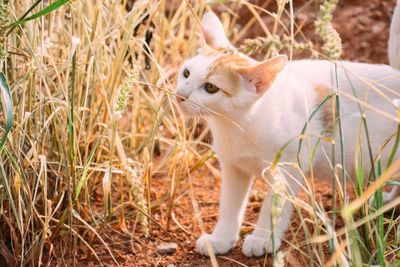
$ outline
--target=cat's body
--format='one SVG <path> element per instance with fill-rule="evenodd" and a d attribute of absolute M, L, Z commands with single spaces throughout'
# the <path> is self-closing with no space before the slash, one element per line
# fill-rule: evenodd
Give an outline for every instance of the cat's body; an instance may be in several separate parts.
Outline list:
<path fill-rule="evenodd" d="M 289 62 L 265 94 L 251 107 L 235 114 L 235 118 L 212 116 L 208 120 L 214 139 L 213 147 L 221 161 L 228 162 L 235 164 L 244 170 L 258 174 L 271 163 L 278 152 L 290 139 L 294 141 L 287 147 L 280 161 L 289 162 L 296 161 L 298 146 L 298 138 L 310 115 L 318 106 L 321 102 L 320 87 L 327 88 L 326 97 L 335 93 L 333 86 L 336 82 L 333 76 L 334 66 L 330 61 L 301 60 Z M 365 111 L 367 115 L 370 132 L 370 140 L 372 151 L 377 151 L 382 144 L 382 136 L 389 137 L 397 131 L 396 114 L 396 107 L 392 105 L 382 96 L 378 94 L 375 90 L 383 91 L 386 97 L 391 99 L 400 98 L 400 81 L 399 72 L 388 66 L 346 62 L 341 62 L 337 71 L 338 81 L 340 86 L 342 122 L 344 135 L 346 164 L 346 170 L 351 171 L 354 164 L 354 158 L 360 123 L 360 113 L 358 104 L 364 109 L 364 104 L 353 101 L 353 87 L 360 99 L 368 98 L 368 105 Z M 329 161 L 320 154 L 315 159 L 314 170 L 319 177 L 329 177 L 332 173 Z M 306 133 L 310 135 L 319 136 L 325 129 L 320 119 L 312 119 L 308 125 Z M 359 79 L 368 79 L 372 83 L 382 78 L 379 74 L 383 69 L 388 76 L 387 80 L 369 86 Z M 305 154 L 301 157 L 306 164 L 309 159 L 308 146 L 304 144 L 302 150 Z M 330 158 L 330 143 L 322 142 Z M 336 162 L 340 162 L 340 150 L 336 150 Z M 398 91 L 394 92 L 385 91 L 382 86 Z M 388 153 L 382 153 L 382 163 L 386 162 L 385 157 Z M 350 73 L 357 73 L 359 80 Z M 392 118 L 382 115 L 383 111 Z M 367 141 L 363 139 L 362 144 L 366 145 Z M 335 142 L 339 143 L 337 134 Z M 355 176 L 353 171 L 350 175 Z M 365 165 L 370 161 L 366 160 Z M 389 143 L 388 148 L 392 147 Z"/>
<path fill-rule="evenodd" d="M 361 110 L 365 110 L 368 125 L 371 148 L 375 154 L 385 142 L 397 132 L 398 120 L 393 99 L 400 98 L 400 72 L 389 66 L 346 62 L 338 62 L 336 71 L 333 62 L 309 60 L 292 61 L 286 64 L 286 57 L 280 56 L 261 63 L 234 51 L 227 52 L 218 48 L 233 49 L 226 38 L 218 18 L 212 13 L 207 13 L 203 19 L 203 32 L 208 43 L 214 49 L 206 51 L 184 63 L 178 79 L 177 90 L 177 98 L 184 109 L 195 114 L 200 113 L 206 115 L 213 137 L 213 147 L 218 157 L 222 171 L 222 189 L 220 209 L 220 218 L 212 234 L 205 234 L 197 242 L 197 248 L 200 253 L 209 255 L 208 242 L 217 254 L 225 253 L 233 247 L 238 238 L 239 231 L 253 178 L 262 175 L 263 171 L 268 169 L 279 151 L 284 147 L 280 163 L 296 163 L 299 149 L 299 138 L 304 127 L 307 124 L 299 157 L 303 169 L 308 167 L 313 148 L 320 136 L 332 137 L 335 143 L 340 144 L 336 105 L 334 93 L 338 90 L 340 97 L 340 116 L 343 126 L 346 170 L 350 177 L 354 177 L 354 169 L 358 142 L 362 144 L 363 161 L 366 174 L 370 171 L 366 136 L 361 128 Z M 243 253 L 247 256 L 260 256 L 265 253 L 278 249 L 290 218 L 292 207 L 288 201 L 284 204 L 283 211 L 274 230 L 274 242 L 271 242 L 271 200 L 273 195 L 270 189 L 265 198 L 256 227 L 252 234 L 247 236 L 243 245 Z M 312 161 L 314 175 L 319 178 L 332 176 L 331 142 L 322 140 Z M 279 179 L 286 179 L 289 193 L 296 195 L 301 186 L 303 176 L 299 174 L 298 169 L 288 166 L 283 166 L 284 171 L 273 174 Z M 393 137 L 380 156 L 381 164 L 385 166 L 394 139 Z M 341 163 L 340 149 L 336 149 L 335 163 Z M 395 189 L 392 194 L 386 197 L 385 202 L 399 194 Z M 325 99 L 325 104 L 319 107 L 313 119 L 309 120 L 310 116 Z M 355 92 L 358 100 L 354 96 Z"/>

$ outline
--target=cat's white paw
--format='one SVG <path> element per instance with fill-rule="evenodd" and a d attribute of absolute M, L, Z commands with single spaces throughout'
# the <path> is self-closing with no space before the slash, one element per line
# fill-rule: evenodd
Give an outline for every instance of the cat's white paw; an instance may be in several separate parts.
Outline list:
<path fill-rule="evenodd" d="M 207 242 L 211 245 L 213 249 L 215 254 L 225 254 L 235 246 L 236 240 L 234 239 L 228 239 L 221 237 L 213 235 L 208 234 L 204 234 L 197 240 L 196 244 L 197 250 L 200 254 L 207 256 L 209 256 L 209 252 L 207 246 Z"/>
<path fill-rule="evenodd" d="M 244 241 L 242 249 L 242 252 L 245 256 L 250 257 L 254 256 L 258 257 L 263 256 L 266 252 L 269 253 L 273 253 L 273 252 L 278 250 L 280 246 L 281 242 L 282 241 L 278 238 L 275 239 L 274 246 L 272 244 L 272 239 L 270 235 L 269 234 L 265 234 L 265 236 L 261 236 L 252 234 L 248 235 L 247 235 Z"/>

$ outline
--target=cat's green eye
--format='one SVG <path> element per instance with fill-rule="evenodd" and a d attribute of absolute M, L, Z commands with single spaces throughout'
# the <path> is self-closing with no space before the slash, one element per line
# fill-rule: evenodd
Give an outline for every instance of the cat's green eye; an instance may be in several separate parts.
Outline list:
<path fill-rule="evenodd" d="M 219 91 L 219 88 L 213 84 L 209 83 L 206 83 L 204 87 L 205 87 L 205 89 L 208 93 L 213 94 Z"/>
<path fill-rule="evenodd" d="M 183 71 L 183 75 L 186 79 L 187 78 L 190 76 L 190 71 L 188 69 L 184 69 Z"/>

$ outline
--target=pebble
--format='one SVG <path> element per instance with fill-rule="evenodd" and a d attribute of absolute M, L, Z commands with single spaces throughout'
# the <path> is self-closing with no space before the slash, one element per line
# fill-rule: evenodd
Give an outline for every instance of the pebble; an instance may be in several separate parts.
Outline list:
<path fill-rule="evenodd" d="M 358 15 L 358 19 L 360 23 L 364 25 L 368 25 L 370 21 L 370 18 L 368 16 L 364 15 L 360 15 L 359 17 Z"/>
<path fill-rule="evenodd" d="M 172 242 L 168 243 L 163 243 L 157 246 L 157 250 L 156 251 L 157 253 L 162 255 L 167 254 L 173 254 L 177 249 L 177 244 Z"/>

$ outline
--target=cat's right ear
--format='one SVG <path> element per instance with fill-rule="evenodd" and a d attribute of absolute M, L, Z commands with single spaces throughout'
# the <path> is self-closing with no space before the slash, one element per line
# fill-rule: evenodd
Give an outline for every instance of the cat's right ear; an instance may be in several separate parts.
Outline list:
<path fill-rule="evenodd" d="M 253 66 L 239 67 L 237 69 L 238 73 L 247 80 L 248 80 L 250 84 L 254 86 L 256 93 L 261 95 L 267 90 L 278 74 L 284 67 L 288 60 L 286 55 L 279 55 L 272 58 L 257 64 Z"/>
<path fill-rule="evenodd" d="M 203 36 L 204 36 L 206 44 L 215 49 L 222 48 L 234 49 L 233 48 L 233 47 L 227 38 L 223 28 L 223 26 L 221 22 L 214 12 L 208 12 L 203 16 L 201 24 Z"/>

